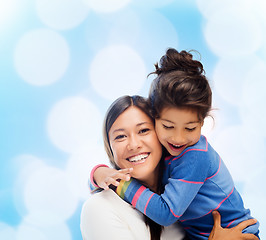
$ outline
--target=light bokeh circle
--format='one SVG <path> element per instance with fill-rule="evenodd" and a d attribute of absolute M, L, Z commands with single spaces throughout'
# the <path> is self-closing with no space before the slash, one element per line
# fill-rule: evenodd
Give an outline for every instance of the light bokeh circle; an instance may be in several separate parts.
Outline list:
<path fill-rule="evenodd" d="M 119 10 L 123 8 L 128 5 L 131 1 L 132 0 L 83 0 L 83 2 L 87 4 L 91 9 L 97 12 L 107 13 L 112 12 L 118 11 Z"/>
<path fill-rule="evenodd" d="M 6 28 L 7 23 L 8 23 L 16 16 L 18 11 L 19 1 L 17 0 L 13 0 L 5 1 L 1 0 L 0 3 L 0 30 L 2 30 L 5 26 Z"/>
<path fill-rule="evenodd" d="M 163 0 L 165 1 L 157 0 L 144 0 L 146 1 L 140 0 L 134 0 L 132 3 L 132 4 L 150 9 L 151 8 L 159 8 L 164 7 L 174 2 L 174 0 Z M 187 4 L 187 3 L 188 2 L 184 3 Z M 181 2 L 180 3 L 181 5 Z"/>
<path fill-rule="evenodd" d="M 25 208 L 24 197 L 24 190 L 25 184 L 26 184 L 31 173 L 43 168 L 46 166 L 45 161 L 35 156 L 27 154 L 22 154 L 24 155 L 19 155 L 15 157 L 12 161 L 13 166 L 16 166 L 16 177 L 14 182 L 13 193 L 13 202 L 14 202 L 17 213 L 22 217 L 28 213 L 28 211 L 26 207 Z"/>
<path fill-rule="evenodd" d="M 63 151 L 71 153 L 83 146 L 87 146 L 93 142 L 97 142 L 101 137 L 102 118 L 99 110 L 96 105 L 87 99 L 83 97 L 71 97 L 58 101 L 52 108 L 49 113 L 47 123 L 47 127 L 49 136 L 54 145 Z"/>
<path fill-rule="evenodd" d="M 25 205 L 30 215 L 32 212 L 32 218 L 31 216 L 32 223 L 37 224 L 38 222 L 49 226 L 53 223 L 64 222 L 74 214 L 78 205 L 78 197 L 73 195 L 67 183 L 67 178 L 65 173 L 61 170 L 56 168 L 50 167 L 44 167 L 30 174 L 29 178 L 25 185 L 24 190 L 24 199 Z"/>
<path fill-rule="evenodd" d="M 227 10 L 229 5 L 231 9 L 237 9 L 239 10 L 234 13 L 237 15 L 239 11 L 245 10 L 247 8 L 249 0 L 233 0 L 235 1 L 227 0 L 222 1 L 218 0 L 211 0 L 213 1 L 205 0 L 196 0 L 196 3 L 199 10 L 203 15 L 206 19 L 210 18 L 217 14 L 217 12 L 221 11 L 222 10 Z M 252 1 L 253 3 L 255 2 L 253 1 Z"/>
<path fill-rule="evenodd" d="M 227 57 L 219 59 L 219 60 L 214 69 L 213 76 L 212 78 L 214 83 L 216 92 L 225 100 L 232 105 L 239 106 L 243 105 L 242 96 L 243 98 L 243 86 L 245 85 L 246 77 L 249 71 L 260 63 L 262 61 L 255 55 L 247 55 L 249 56 L 237 57 L 230 57 L 232 58 Z"/>
<path fill-rule="evenodd" d="M 25 224 L 21 224 L 21 226 L 20 224 L 17 230 L 16 239 L 17 240 L 26 240 L 24 239 L 31 240 L 49 240 L 45 235 L 45 233 L 44 233 L 38 229 L 33 226 Z"/>
<path fill-rule="evenodd" d="M 95 53 L 101 50 L 103 47 L 111 45 L 121 45 L 134 46 L 137 40 L 140 36 L 140 30 L 141 22 L 137 12 L 131 9 L 124 9 L 126 10 L 116 12 L 115 14 L 93 14 L 89 15 L 88 20 L 86 26 L 86 39 L 88 47 Z"/>
<path fill-rule="evenodd" d="M 79 149 L 80 150 L 71 155 L 67 163 L 66 169 L 66 173 L 68 177 L 68 183 L 72 190 L 74 195 L 78 196 L 82 200 L 86 200 L 90 195 L 89 182 L 89 175 L 94 166 L 98 165 L 99 163 L 103 164 L 110 165 L 108 158 L 102 145 L 98 145 L 94 143 Z"/>
<path fill-rule="evenodd" d="M 43 23 L 52 28 L 60 30 L 64 30 L 73 28 L 77 26 L 85 20 L 89 12 L 88 4 L 87 6 L 82 0 L 55 0 L 51 1 L 43 0 L 36 0 L 36 7 L 37 13 Z"/>
<path fill-rule="evenodd" d="M 91 64 L 89 70 L 89 78 L 93 87 L 98 94 L 104 98 L 111 100 L 113 100 L 123 95 L 134 95 L 138 93 L 141 89 L 146 78 L 146 72 L 145 65 L 141 57 L 131 48 L 127 46 L 123 45 L 114 45 L 103 49 L 96 55 Z"/>
<path fill-rule="evenodd" d="M 248 126 L 253 129 L 253 131 L 262 136 L 262 137 L 266 137 L 266 128 L 265 124 L 266 120 L 266 110 L 265 106 L 266 88 L 266 83 L 265 79 L 266 73 L 266 62 L 261 61 L 248 71 L 246 76 L 245 81 L 243 88 L 242 99 L 243 103 L 240 109 L 241 117 L 244 123 Z"/>
<path fill-rule="evenodd" d="M 0 223 L 0 239 L 6 239 L 15 240 L 16 238 L 16 232 L 14 228 L 5 223 L 1 222 Z"/>
<path fill-rule="evenodd" d="M 66 173 L 68 177 L 68 183 L 72 190 L 74 195 L 78 196 L 82 200 L 86 200 L 90 196 L 89 182 L 89 174 L 93 168 L 100 163 L 103 164 L 110 165 L 108 158 L 106 154 L 103 146 L 99 144 L 98 145 L 94 143 L 83 147 L 73 154 L 72 154 L 67 163 L 66 169 Z"/>
<path fill-rule="evenodd" d="M 172 22 L 164 15 L 157 11 L 153 10 L 147 11 L 140 11 L 138 15 L 139 15 L 141 25 L 140 26 L 140 31 L 138 45 L 137 47 L 138 51 L 143 52 L 145 56 L 149 57 L 149 63 L 152 68 L 153 64 L 159 61 L 162 56 L 164 55 L 166 50 L 171 47 L 178 49 L 178 34 L 177 30 Z"/>
<path fill-rule="evenodd" d="M 263 165 L 263 156 L 261 156 L 260 151 L 264 146 L 264 142 L 262 138 L 258 135 L 250 128 L 243 125 L 230 125 L 232 126 L 224 127 L 218 134 L 217 132 L 212 144 L 215 149 L 220 155 L 223 160 L 226 164 L 234 179 L 236 181 L 244 183 L 248 180 L 247 176 L 247 172 L 252 172 L 258 167 Z"/>
<path fill-rule="evenodd" d="M 14 57 L 16 70 L 23 80 L 30 84 L 38 86 L 42 86 L 51 84 L 59 80 L 64 74 L 68 66 L 70 57 L 68 44 L 63 37 L 56 32 L 48 29 L 38 29 L 26 33 L 21 37 L 16 46 L 15 51 Z"/>
<path fill-rule="evenodd" d="M 254 0 L 252 1 L 244 0 L 247 1 L 247 7 L 248 7 L 250 12 L 253 12 L 262 23 L 265 27 L 266 21 L 266 13 L 265 15 L 266 9 L 266 4 L 265 0 Z"/>
<path fill-rule="evenodd" d="M 71 240 L 72 238 L 70 230 L 65 221 L 64 223 L 45 225 L 47 224 L 41 225 L 37 225 L 32 222 L 31 217 L 32 216 L 27 215 L 23 220 L 18 227 L 19 231 L 18 230 L 18 234 L 22 235 L 23 234 L 24 236 L 30 234 L 31 229 L 32 230 L 38 232 L 46 239 L 53 240 L 63 239 L 66 240 Z M 29 238 L 22 238 L 24 240 Z M 38 217 L 41 218 L 41 216 Z"/>
<path fill-rule="evenodd" d="M 221 10 L 214 15 L 212 15 L 208 20 L 204 32 L 205 38 L 209 46 L 213 52 L 217 55 L 221 57 L 230 56 L 240 56 L 249 55 L 253 53 L 258 50 L 261 45 L 262 41 L 262 31 L 261 26 L 258 21 L 256 17 L 247 11 L 241 11 L 237 9 L 232 8 L 228 9 Z"/>
<path fill-rule="evenodd" d="M 243 189 L 243 194 L 242 194 L 246 208 L 249 208 L 251 211 L 251 215 L 257 219 L 259 221 L 260 225 L 260 239 L 265 239 L 266 235 L 266 221 L 265 219 L 266 209 L 265 207 L 266 197 L 265 178 L 266 164 L 265 162 L 264 166 L 262 166 L 256 169 L 256 171 L 252 172 L 248 172 L 248 179 Z"/>

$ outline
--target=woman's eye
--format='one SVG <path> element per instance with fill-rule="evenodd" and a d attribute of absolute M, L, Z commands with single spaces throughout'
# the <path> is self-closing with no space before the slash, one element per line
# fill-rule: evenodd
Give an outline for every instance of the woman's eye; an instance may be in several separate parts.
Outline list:
<path fill-rule="evenodd" d="M 142 129 L 138 132 L 141 133 L 146 133 L 150 131 L 150 129 L 149 128 L 146 128 Z"/>
<path fill-rule="evenodd" d="M 163 127 L 163 128 L 168 129 L 172 129 L 174 127 L 172 126 L 167 126 L 163 124 L 162 123 Z"/>
<path fill-rule="evenodd" d="M 121 140 L 127 136 L 124 135 L 119 135 L 115 137 L 115 140 Z"/>
<path fill-rule="evenodd" d="M 193 128 L 186 128 L 187 131 L 191 132 L 195 130 L 197 128 L 195 127 Z"/>

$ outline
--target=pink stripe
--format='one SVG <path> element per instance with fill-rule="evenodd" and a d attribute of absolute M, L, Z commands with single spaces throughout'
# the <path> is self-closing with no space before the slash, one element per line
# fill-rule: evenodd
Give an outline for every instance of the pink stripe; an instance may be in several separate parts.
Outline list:
<path fill-rule="evenodd" d="M 146 188 L 147 187 L 141 186 L 137 191 L 133 198 L 132 202 L 131 203 L 133 207 L 137 207 L 136 206 L 137 201 L 142 193 Z"/>
<path fill-rule="evenodd" d="M 211 233 L 199 232 L 199 234 L 205 235 L 209 235 Z M 233 221 L 228 224 L 225 228 L 228 228 L 236 219 L 233 220 Z"/>
<path fill-rule="evenodd" d="M 222 200 L 215 209 L 210 210 L 209 212 L 199 217 L 195 218 L 188 219 L 180 220 L 180 222 L 184 222 L 184 221 L 196 219 L 207 215 L 211 213 L 213 210 L 217 210 L 226 199 L 233 193 L 234 189 L 234 186 L 233 188 L 227 197 Z"/>
<path fill-rule="evenodd" d="M 155 193 L 153 193 L 149 198 L 145 206 L 144 211 L 145 216 L 146 214 L 146 210 L 149 202 L 152 197 Z"/>
<path fill-rule="evenodd" d="M 233 193 L 234 189 L 234 186 L 233 188 L 227 197 L 220 202 L 220 204 L 213 210 L 217 210 L 226 199 Z"/>
<path fill-rule="evenodd" d="M 205 182 L 200 182 L 190 181 L 182 179 L 178 179 L 179 181 L 187 183 L 198 184 L 202 184 Z M 217 172 L 213 175 L 209 177 L 204 180 L 205 181 L 212 178 L 216 175 L 217 175 L 220 170 L 221 162 L 221 158 L 219 158 L 219 166 Z"/>
<path fill-rule="evenodd" d="M 218 174 L 218 173 L 220 170 L 221 163 L 221 159 L 219 155 L 219 167 L 216 173 L 213 175 L 205 179 L 205 181 L 213 177 Z"/>
<path fill-rule="evenodd" d="M 175 214 L 171 208 L 170 210 L 171 212 L 175 217 L 180 218 L 181 214 L 180 216 Z"/>
<path fill-rule="evenodd" d="M 172 158 L 174 156 L 171 155 L 166 157 L 165 158 L 164 160 L 166 161 Z"/>
<path fill-rule="evenodd" d="M 149 202 L 152 197 L 155 193 L 153 193 L 149 198 L 145 206 L 144 211 L 145 216 L 146 214 L 146 210 Z M 181 217 L 177 215 L 172 211 L 174 210 L 170 209 L 171 213 L 176 217 L 180 218 Z M 135 199 L 136 194 L 134 197 Z M 133 206 L 133 203 L 132 204 Z"/>
<path fill-rule="evenodd" d="M 201 182 L 189 181 L 181 179 L 178 179 L 178 181 L 184 182 L 187 183 L 198 184 L 202 184 L 205 182 Z"/>
<path fill-rule="evenodd" d="M 235 219 L 229 223 L 226 227 L 227 228 L 237 219 Z"/>

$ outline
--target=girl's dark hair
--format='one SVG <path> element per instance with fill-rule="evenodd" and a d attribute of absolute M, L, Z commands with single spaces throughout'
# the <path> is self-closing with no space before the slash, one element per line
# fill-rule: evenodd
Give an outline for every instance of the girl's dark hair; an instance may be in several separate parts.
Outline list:
<path fill-rule="evenodd" d="M 151 112 L 151 108 L 148 101 L 144 98 L 140 96 L 134 95 L 136 96 L 123 96 L 114 101 L 111 105 L 107 111 L 104 121 L 103 128 L 103 134 L 104 144 L 105 150 L 112 165 L 114 167 L 117 169 L 120 169 L 115 163 L 112 150 L 110 145 L 109 134 L 110 129 L 118 117 L 131 106 L 134 106 L 138 108 L 150 117 L 153 122 L 154 122 Z M 160 240 L 161 233 L 163 228 L 162 226 L 156 223 L 146 216 L 145 217 L 145 223 L 149 226 L 150 230 L 151 240 Z M 159 172 L 160 170 L 158 181 L 158 188 L 156 192 L 158 194 L 162 193 L 162 182 L 163 162 L 162 159 L 159 163 Z"/>
<path fill-rule="evenodd" d="M 197 111 L 199 120 L 203 121 L 211 109 L 212 99 L 212 92 L 207 79 L 201 61 L 193 60 L 193 56 L 190 52 L 184 51 L 179 52 L 175 49 L 169 48 L 164 56 L 161 57 L 160 62 L 155 64 L 155 71 L 149 74 L 157 74 L 157 77 L 153 81 L 150 89 L 149 98 L 152 108 L 152 113 L 154 118 L 160 118 L 161 111 L 166 107 L 188 108 Z"/>

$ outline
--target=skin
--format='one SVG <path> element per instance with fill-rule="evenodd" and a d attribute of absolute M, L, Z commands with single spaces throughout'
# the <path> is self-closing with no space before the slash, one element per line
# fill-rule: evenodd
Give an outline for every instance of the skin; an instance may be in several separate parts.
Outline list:
<path fill-rule="evenodd" d="M 167 150 L 172 156 L 177 156 L 186 148 L 193 145 L 199 141 L 201 134 L 201 129 L 203 122 L 198 119 L 198 115 L 196 111 L 193 111 L 189 109 L 182 109 L 174 107 L 175 108 L 167 108 L 163 109 L 160 115 L 160 118 L 155 120 L 156 132 L 160 142 Z"/>
<path fill-rule="evenodd" d="M 158 166 L 162 153 L 162 148 L 155 131 L 153 121 L 145 113 L 135 106 L 131 106 L 118 117 L 110 129 L 109 136 L 110 143 L 116 165 L 122 169 L 129 168 L 127 169 L 133 168 L 131 176 L 139 180 L 152 189 L 156 188 L 158 173 Z"/>

